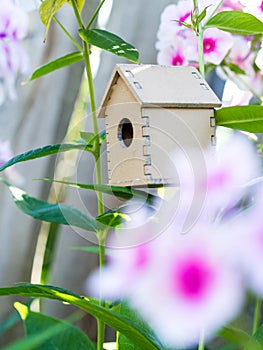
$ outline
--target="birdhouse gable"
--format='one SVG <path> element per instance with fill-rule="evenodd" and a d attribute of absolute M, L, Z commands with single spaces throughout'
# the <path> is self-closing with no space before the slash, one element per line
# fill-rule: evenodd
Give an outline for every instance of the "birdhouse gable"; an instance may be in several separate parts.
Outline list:
<path fill-rule="evenodd" d="M 171 66 L 149 65 L 123 64 L 118 64 L 115 68 L 109 84 L 102 101 L 98 117 L 104 117 L 103 109 L 110 101 L 112 93 L 118 84 L 122 85 L 122 88 L 118 90 L 121 102 L 131 102 L 137 101 L 143 107 L 147 107 L 186 108 L 209 108 L 220 107 L 221 103 L 209 86 L 194 67 L 177 67 Z M 125 93 L 128 100 L 124 101 L 121 94 Z"/>

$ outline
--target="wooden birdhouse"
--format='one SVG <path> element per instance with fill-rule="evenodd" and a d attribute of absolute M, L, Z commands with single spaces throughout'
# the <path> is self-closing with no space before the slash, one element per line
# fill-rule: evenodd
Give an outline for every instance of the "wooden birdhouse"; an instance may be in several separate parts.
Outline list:
<path fill-rule="evenodd" d="M 191 147 L 197 147 L 204 149 L 215 143 L 215 131 L 214 108 L 219 107 L 221 103 L 197 70 L 192 67 L 182 67 L 151 65 L 119 64 L 115 68 L 104 96 L 99 110 L 98 117 L 105 118 L 107 142 L 108 176 L 110 185 L 137 186 L 163 184 L 176 184 L 176 175 L 169 165 L 170 157 L 178 148 L 182 150 Z"/>

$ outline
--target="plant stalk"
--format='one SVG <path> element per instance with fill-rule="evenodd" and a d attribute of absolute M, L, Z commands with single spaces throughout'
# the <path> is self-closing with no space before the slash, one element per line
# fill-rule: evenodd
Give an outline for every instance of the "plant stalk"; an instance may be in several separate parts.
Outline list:
<path fill-rule="evenodd" d="M 254 314 L 253 327 L 252 331 L 252 335 L 254 335 L 258 328 L 259 328 L 260 320 L 261 311 L 262 301 L 260 298 L 257 298 L 256 301 Z"/>
<path fill-rule="evenodd" d="M 199 66 L 199 70 L 201 75 L 205 78 L 205 72 L 204 55 L 204 43 L 203 45 L 204 38 L 204 34 L 203 27 L 202 29 L 200 24 L 199 23 L 198 37 L 197 35 L 198 45 L 198 50 Z"/>
<path fill-rule="evenodd" d="M 96 104 L 94 86 L 91 66 L 90 57 L 90 51 L 87 43 L 82 39 L 83 46 L 83 50 L 89 90 L 90 101 L 92 122 L 93 126 L 93 130 L 95 138 L 95 141 L 94 148 L 95 146 L 94 157 L 96 173 L 96 184 L 102 184 L 102 175 L 100 157 L 100 153 L 99 132 L 97 119 L 96 112 Z M 99 243 L 99 259 L 100 271 L 105 264 L 105 234 L 104 230 L 100 230 L 97 234 Z M 105 331 L 105 325 L 103 321 L 97 318 L 97 350 L 103 350 L 104 339 Z M 85 28 L 82 22 L 81 16 L 77 5 L 76 0 L 72 0 L 72 4 L 80 28 L 83 29 Z M 98 215 L 102 214 L 104 210 L 103 201 L 103 197 L 101 192 L 97 192 L 97 201 Z M 100 305 L 105 306 L 104 300 L 100 297 Z M 101 5 L 92 18 L 93 22 L 99 10 L 102 5 Z M 102 0 L 102 4 L 105 2 Z"/>
<path fill-rule="evenodd" d="M 203 27 L 201 23 L 198 23 L 197 28 L 193 22 L 198 42 L 198 52 L 199 70 L 201 75 L 205 78 L 205 74 L 204 55 L 204 47 L 203 43 L 204 37 L 204 31 Z M 199 15 L 198 1 L 197 0 L 193 0 L 194 12 L 195 15 L 194 18 Z"/>
<path fill-rule="evenodd" d="M 55 15 L 53 18 L 54 20 L 66 35 L 78 49 L 81 53 L 82 52 L 82 48 L 79 44 L 67 30 L 63 25 L 58 19 Z"/>
<path fill-rule="evenodd" d="M 107 0 L 102 0 L 99 5 L 95 12 L 94 13 L 87 26 L 86 25 L 86 29 L 89 29 L 97 16 L 101 8 L 105 2 Z"/>
<path fill-rule="evenodd" d="M 198 350 L 205 350 L 205 344 L 204 335 L 204 331 L 202 330 L 200 334 L 199 344 L 198 346 Z"/>

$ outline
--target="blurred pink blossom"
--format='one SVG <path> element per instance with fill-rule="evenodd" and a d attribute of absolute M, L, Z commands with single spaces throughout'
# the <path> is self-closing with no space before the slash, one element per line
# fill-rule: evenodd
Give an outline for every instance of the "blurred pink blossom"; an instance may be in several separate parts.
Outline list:
<path fill-rule="evenodd" d="M 263 43 L 262 41 L 261 47 L 258 53 L 257 54 L 255 61 L 256 64 L 261 71 L 262 75 L 263 73 Z"/>
<path fill-rule="evenodd" d="M 192 201 L 200 210 L 200 203 L 204 208 L 188 231 L 183 235 L 184 215 L 169 217 L 167 213 L 177 206 L 173 198 L 163 204 L 150 219 L 146 209 L 140 209 L 135 219 L 135 227 L 128 227 L 117 230 L 109 242 L 111 248 L 109 262 L 100 275 L 97 270 L 88 281 L 88 288 L 92 295 L 98 294 L 99 287 L 104 298 L 116 299 L 125 298 L 150 326 L 166 347 L 187 347 L 197 344 L 201 334 L 207 339 L 211 338 L 218 330 L 236 317 L 241 310 L 246 289 L 250 288 L 258 294 L 263 295 L 263 275 L 257 272 L 263 267 L 263 222 L 261 218 L 263 191 L 263 184 L 254 205 L 244 211 L 239 203 L 250 191 L 251 181 L 259 175 L 259 160 L 252 145 L 244 136 L 236 135 L 222 148 L 217 151 L 208 151 L 196 158 L 196 149 L 183 152 L 188 157 L 174 157 L 180 179 L 180 190 L 186 194 L 180 205 L 185 207 L 193 194 L 203 198 L 204 202 Z M 198 168 L 191 162 L 197 162 Z M 185 210 L 193 210 L 189 206 Z"/>
<path fill-rule="evenodd" d="M 13 100 L 16 96 L 16 92 L 15 85 L 18 74 L 20 73 L 25 74 L 28 70 L 28 57 L 21 44 L 21 40 L 25 38 L 27 34 L 28 22 L 28 18 L 26 13 L 18 4 L 17 6 L 13 0 L 0 0 L 0 79 L 2 80 L 2 84 L 0 88 L 0 103 L 2 103 L 7 96 Z"/>
<path fill-rule="evenodd" d="M 232 10 L 241 11 L 243 10 L 243 6 L 239 0 L 224 0 L 222 6 L 220 7 L 220 11 Z"/>

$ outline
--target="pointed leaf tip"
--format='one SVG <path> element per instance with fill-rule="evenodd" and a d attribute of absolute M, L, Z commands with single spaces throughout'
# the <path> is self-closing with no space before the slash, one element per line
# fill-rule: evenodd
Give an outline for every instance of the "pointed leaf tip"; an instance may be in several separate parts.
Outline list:
<path fill-rule="evenodd" d="M 112 53 L 118 56 L 126 59 L 137 64 L 139 60 L 139 55 L 138 51 L 135 47 L 128 43 L 118 36 L 110 32 L 100 29 L 80 29 L 79 32 L 80 37 L 85 41 L 90 44 Z"/>

